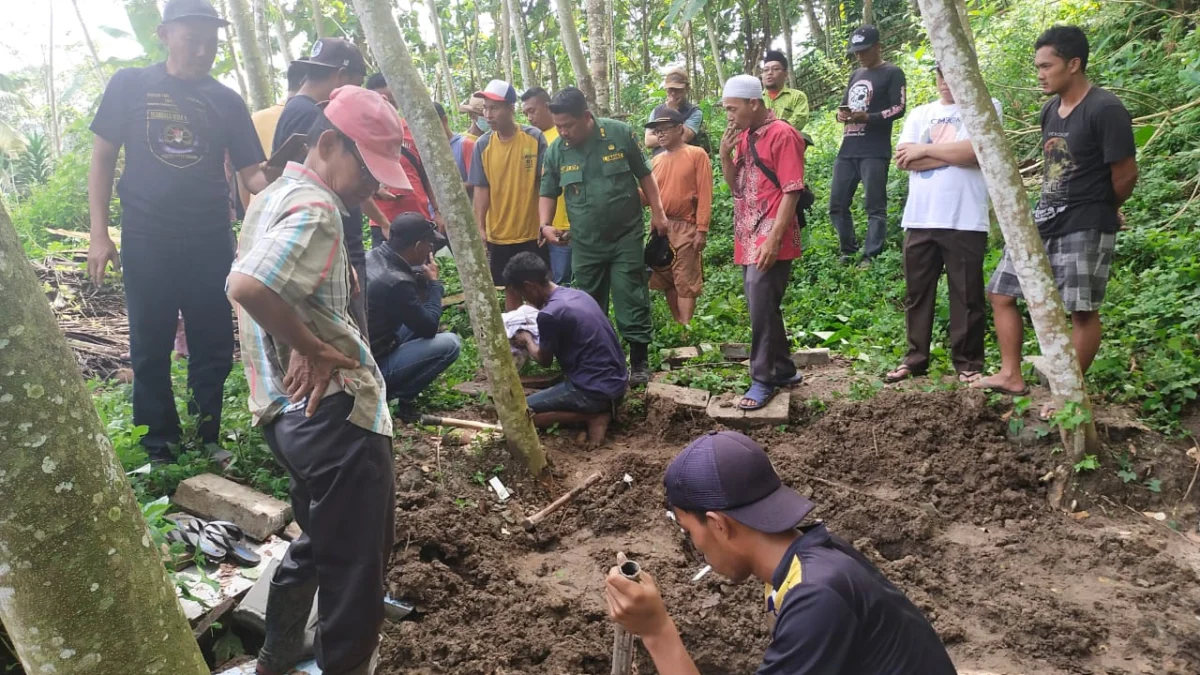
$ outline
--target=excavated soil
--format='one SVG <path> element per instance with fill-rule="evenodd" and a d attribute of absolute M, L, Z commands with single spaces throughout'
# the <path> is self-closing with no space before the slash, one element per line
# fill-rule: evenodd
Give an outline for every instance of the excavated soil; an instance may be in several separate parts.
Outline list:
<path fill-rule="evenodd" d="M 751 432 L 767 449 L 784 479 L 819 504 L 815 515 L 859 548 L 928 615 L 960 669 L 1006 674 L 1127 673 L 1194 674 L 1200 672 L 1200 544 L 1137 512 L 1148 507 L 1186 517 L 1194 532 L 1196 496 L 1177 506 L 1193 473 L 1181 449 L 1165 445 L 1153 455 L 1163 492 L 1140 499 L 1132 512 L 1120 491 L 1104 497 L 1105 479 L 1093 480 L 1087 517 L 1074 518 L 1047 508 L 1042 477 L 1055 459 L 1046 445 L 1018 446 L 1006 439 L 1007 421 L 977 392 L 912 393 L 887 391 L 868 401 L 834 403 L 823 414 L 794 401 L 789 429 Z M 609 673 L 612 635 L 601 595 L 603 576 L 621 550 L 653 574 L 702 674 L 753 673 L 769 635 L 759 584 L 732 585 L 714 573 L 693 584 L 690 580 L 703 564 L 665 516 L 661 477 L 667 463 L 684 443 L 713 426 L 704 416 L 657 403 L 636 419 L 628 416 L 604 449 L 587 452 L 572 432 L 546 438 L 554 470 L 548 485 L 519 479 L 510 459 L 496 448 L 454 447 L 426 435 L 403 441 L 397 460 L 397 545 L 389 580 L 392 592 L 417 604 L 416 620 L 386 626 L 381 673 L 450 673 L 466 675 Z M 520 522 L 595 470 L 604 475 L 600 483 L 528 534 Z M 514 495 L 503 506 L 483 482 L 497 472 Z M 656 672 L 644 651 L 639 650 L 638 673 Z"/>

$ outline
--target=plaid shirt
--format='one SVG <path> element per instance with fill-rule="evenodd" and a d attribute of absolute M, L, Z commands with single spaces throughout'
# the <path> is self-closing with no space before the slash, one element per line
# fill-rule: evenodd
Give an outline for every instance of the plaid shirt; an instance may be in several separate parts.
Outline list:
<path fill-rule="evenodd" d="M 278 294 L 298 313 L 308 328 L 319 338 L 362 364 L 352 371 L 337 371 L 325 395 L 345 391 L 356 399 L 349 421 L 362 428 L 391 437 L 393 424 L 386 403 L 382 376 L 361 333 L 350 317 L 348 306 L 352 286 L 350 266 L 343 242 L 342 217 L 347 208 L 319 177 L 298 163 L 289 163 L 282 176 L 256 198 L 244 219 L 239 246 L 240 255 L 232 270 L 254 278 Z M 243 308 L 238 307 L 242 358 L 250 388 L 249 406 L 257 426 L 269 423 L 290 406 L 283 383 L 291 353 L 290 348 L 272 338 Z"/>

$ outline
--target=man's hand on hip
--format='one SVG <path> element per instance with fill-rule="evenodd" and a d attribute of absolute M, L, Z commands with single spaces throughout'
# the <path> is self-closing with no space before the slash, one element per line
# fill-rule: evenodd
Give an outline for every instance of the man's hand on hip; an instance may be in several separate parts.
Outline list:
<path fill-rule="evenodd" d="M 307 356 L 293 352 L 289 361 L 288 371 L 284 379 L 284 386 L 290 401 L 296 403 L 308 398 L 305 415 L 310 418 L 316 411 L 337 369 L 353 369 L 359 366 L 359 362 L 343 354 L 328 343 L 321 342 L 318 350 Z"/>

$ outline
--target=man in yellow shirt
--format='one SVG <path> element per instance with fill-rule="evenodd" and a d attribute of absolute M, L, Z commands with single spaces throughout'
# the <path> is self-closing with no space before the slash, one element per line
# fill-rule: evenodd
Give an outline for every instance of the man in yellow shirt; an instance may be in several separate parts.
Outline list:
<path fill-rule="evenodd" d="M 269 155 L 272 148 L 275 131 L 287 101 L 298 92 L 303 82 L 305 73 L 305 63 L 294 62 L 289 65 L 287 73 L 288 86 L 287 97 L 281 102 L 275 104 L 268 108 L 255 112 L 250 117 L 265 154 Z M 238 180 L 238 191 L 242 206 L 243 212 L 247 209 L 253 196 L 246 188 L 239 175 Z"/>
<path fill-rule="evenodd" d="M 568 232 L 570 228 L 564 197 L 560 195 L 558 199 L 558 207 L 551 225 L 561 233 L 559 242 L 546 242 L 549 253 L 552 280 L 556 285 L 570 287 L 572 279 L 571 256 L 571 246 Z M 547 143 L 547 148 L 559 138 L 559 133 L 553 122 L 553 117 L 549 107 L 550 94 L 543 87 L 532 87 L 521 96 L 523 112 L 530 124 L 542 131 Z"/>
<path fill-rule="evenodd" d="M 474 188 L 473 200 L 477 224 L 486 243 L 491 273 L 496 285 L 504 285 L 504 269 L 510 259 L 521 252 L 532 252 L 549 264 L 547 248 L 539 243 L 538 196 L 542 162 L 547 146 L 544 135 L 535 127 L 515 124 L 516 91 L 509 83 L 494 79 L 477 95 L 483 97 L 485 118 L 491 130 L 481 136 L 476 143 L 467 182 Z M 510 289 L 506 294 L 506 309 L 513 310 L 520 306 L 521 300 L 516 290 Z"/>

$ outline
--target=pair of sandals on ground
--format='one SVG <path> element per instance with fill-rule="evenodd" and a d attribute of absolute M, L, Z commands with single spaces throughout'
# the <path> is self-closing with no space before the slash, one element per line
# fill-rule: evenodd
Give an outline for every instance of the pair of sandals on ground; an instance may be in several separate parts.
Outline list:
<path fill-rule="evenodd" d="M 199 551 L 208 563 L 230 562 L 245 567 L 256 567 L 261 561 L 261 556 L 250 547 L 243 530 L 234 523 L 226 521 L 207 521 L 191 516 L 171 517 L 176 527 L 166 534 L 167 542 L 184 544 L 191 555 Z"/>
<path fill-rule="evenodd" d="M 766 407 L 781 388 L 789 388 L 800 384 L 803 380 L 803 375 L 797 371 L 794 375 L 782 381 L 774 383 L 766 383 L 754 380 L 737 405 L 739 409 L 747 412 L 759 410 Z"/>

